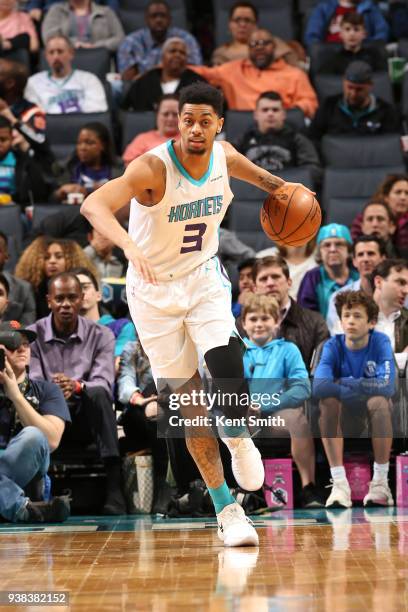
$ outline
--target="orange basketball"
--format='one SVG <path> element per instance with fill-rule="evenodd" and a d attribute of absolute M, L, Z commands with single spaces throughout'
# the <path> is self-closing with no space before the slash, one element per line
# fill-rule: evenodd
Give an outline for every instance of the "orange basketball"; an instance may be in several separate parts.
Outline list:
<path fill-rule="evenodd" d="M 263 230 L 269 238 L 279 245 L 294 246 L 301 246 L 307 244 L 318 232 L 321 222 L 321 212 L 319 204 L 313 195 L 300 185 L 286 184 L 267 197 L 260 212 L 260 218 Z"/>

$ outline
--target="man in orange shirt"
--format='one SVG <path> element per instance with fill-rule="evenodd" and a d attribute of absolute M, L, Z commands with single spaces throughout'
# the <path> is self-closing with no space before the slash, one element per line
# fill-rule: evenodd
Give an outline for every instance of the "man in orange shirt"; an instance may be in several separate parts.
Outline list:
<path fill-rule="evenodd" d="M 222 88 L 230 110 L 255 110 L 256 102 L 262 92 L 270 90 L 276 91 L 281 95 L 285 108 L 299 107 L 308 117 L 313 117 L 318 105 L 317 97 L 306 74 L 299 68 L 289 65 L 282 59 L 274 60 L 274 40 L 270 32 L 264 29 L 257 29 L 251 35 L 249 41 L 249 59 L 231 61 L 215 67 L 209 67 L 192 65 L 188 67 L 201 75 L 211 84 Z"/>

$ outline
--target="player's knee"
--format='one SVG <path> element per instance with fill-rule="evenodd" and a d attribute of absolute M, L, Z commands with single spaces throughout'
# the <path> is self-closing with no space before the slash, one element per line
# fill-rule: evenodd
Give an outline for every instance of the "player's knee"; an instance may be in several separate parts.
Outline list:
<path fill-rule="evenodd" d="M 241 342 L 237 337 L 231 337 L 228 345 L 221 346 L 211 349 L 205 353 L 205 361 L 213 379 L 229 379 L 237 378 L 241 379 L 244 377 L 243 356 Z"/>

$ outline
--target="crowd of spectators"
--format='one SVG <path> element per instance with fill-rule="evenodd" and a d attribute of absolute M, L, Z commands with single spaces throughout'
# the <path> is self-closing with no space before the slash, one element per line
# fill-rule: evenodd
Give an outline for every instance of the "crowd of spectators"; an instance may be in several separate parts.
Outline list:
<path fill-rule="evenodd" d="M 127 508 L 121 473 L 121 453 L 152 453 L 155 488 L 153 511 L 163 511 L 159 499 L 170 465 L 180 497 L 189 489 L 185 474 L 194 475 L 183 440 L 165 442 L 156 436 L 156 421 L 165 410 L 166 400 L 155 388 L 150 366 L 123 299 L 124 255 L 79 214 L 79 203 L 102 184 L 120 175 L 132 160 L 165 141 L 178 138 L 178 91 L 198 79 L 222 89 L 225 98 L 226 136 L 251 161 L 275 174 L 305 170 L 322 203 L 323 224 L 316 238 L 303 247 L 270 245 L 262 250 L 226 224 L 220 230 L 220 255 L 234 281 L 232 310 L 247 349 L 243 359 L 251 393 L 267 390 L 280 396 L 280 406 L 251 407 L 251 414 L 282 414 L 301 485 L 299 500 L 306 507 L 325 504 L 318 487 L 313 436 L 318 426 L 334 486 L 325 505 L 351 506 L 350 490 L 344 468 L 343 439 L 369 433 L 373 440 L 374 473 L 364 504 L 393 504 L 388 475 L 393 439 L 393 415 L 408 408 L 395 402 L 395 378 L 407 374 L 408 336 L 408 178 L 404 150 L 400 151 L 401 164 L 387 163 L 388 147 L 381 149 L 382 167 L 372 166 L 377 184 L 363 204 L 356 194 L 349 223 L 343 223 L 343 210 L 325 210 L 327 136 L 351 138 L 340 166 L 347 169 L 357 135 L 370 148 L 370 138 L 404 135 L 404 86 L 387 80 L 388 57 L 404 35 L 408 37 L 408 5 L 395 2 L 385 15 L 373 0 L 318 0 L 293 40 L 284 40 L 270 31 L 256 2 L 238 1 L 228 11 L 229 40 L 215 40 L 211 52 L 201 47 L 200 30 L 172 25 L 172 10 L 164 0 L 149 0 L 145 9 L 145 26 L 130 32 L 119 0 L 0 0 L 0 213 L 19 207 L 20 229 L 0 229 L 0 348 L 4 346 L 6 364 L 0 375 L 0 515 L 11 521 L 62 521 L 69 515 L 69 498 L 44 494 L 51 452 L 91 444 L 107 475 L 101 512 L 121 515 Z M 229 138 L 229 117 L 240 110 L 243 122 L 237 134 Z M 66 114 L 66 127 L 58 135 L 52 134 L 53 119 Z M 335 89 L 321 90 L 326 77 L 337 79 Z M 138 129 L 127 132 L 127 119 L 139 118 Z M 263 431 L 273 452 L 275 431 Z M 50 212 L 37 224 L 36 211 L 48 207 Z M 378 90 L 377 76 L 388 82 L 389 90 Z M 73 132 L 68 115 L 82 119 Z M 126 226 L 127 208 L 117 213 Z M 116 407 L 125 442 L 119 438 Z M 262 200 L 254 200 L 254 217 Z M 64 145 L 67 158 L 57 148 Z"/>

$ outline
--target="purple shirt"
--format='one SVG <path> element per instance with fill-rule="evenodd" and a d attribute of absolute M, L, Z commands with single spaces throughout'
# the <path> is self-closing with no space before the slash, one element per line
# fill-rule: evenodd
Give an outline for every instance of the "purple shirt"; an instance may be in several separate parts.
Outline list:
<path fill-rule="evenodd" d="M 53 375 L 60 372 L 71 378 L 85 383 L 87 387 L 103 387 L 111 397 L 114 381 L 114 355 L 115 337 L 110 329 L 79 316 L 77 330 L 67 338 L 60 338 L 56 336 L 52 325 L 52 314 L 27 327 L 37 333 L 37 338 L 31 345 L 30 378 L 42 378 L 51 382 Z"/>

